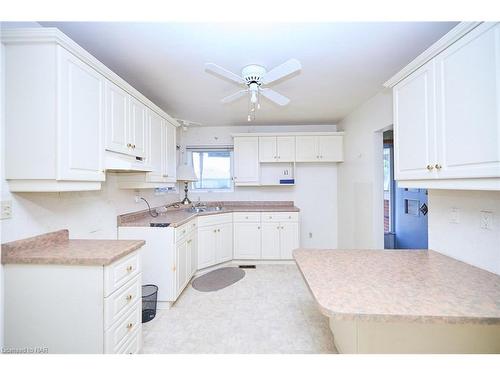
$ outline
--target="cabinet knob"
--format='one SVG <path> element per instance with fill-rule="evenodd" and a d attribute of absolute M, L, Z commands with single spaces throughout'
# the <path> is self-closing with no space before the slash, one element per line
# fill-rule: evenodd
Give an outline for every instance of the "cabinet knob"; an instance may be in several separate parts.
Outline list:
<path fill-rule="evenodd" d="M 129 147 L 129 148 L 133 146 L 131 145 L 133 144 L 127 143 L 127 147 Z"/>
<path fill-rule="evenodd" d="M 280 228 L 280 226 L 277 226 L 278 231 Z"/>
<path fill-rule="evenodd" d="M 220 232 L 220 229 L 217 229 L 217 232 Z"/>
<path fill-rule="evenodd" d="M 258 225 L 257 229 L 261 229 L 260 225 L 259 227 Z"/>
<path fill-rule="evenodd" d="M 435 168 L 438 170 L 439 170 L 443 167 L 439 164 L 435 164 Z"/>
<path fill-rule="evenodd" d="M 428 165 L 426 166 L 427 170 L 432 171 L 434 167 L 432 165 Z"/>
<path fill-rule="evenodd" d="M 133 149 L 137 148 L 136 147 L 135 143 L 133 146 Z"/>
<path fill-rule="evenodd" d="M 212 231 L 215 233 L 218 231 L 215 229 Z"/>
<path fill-rule="evenodd" d="M 133 269 L 132 265 L 128 265 L 130 266 L 127 266 L 126 270 L 127 272 L 131 272 Z"/>
<path fill-rule="evenodd" d="M 127 325 L 127 329 L 131 330 L 133 326 L 133 324 L 132 323 L 128 323 Z"/>
<path fill-rule="evenodd" d="M 129 294 L 129 295 L 126 296 L 126 300 L 129 301 L 131 301 L 133 297 L 133 296 Z"/>

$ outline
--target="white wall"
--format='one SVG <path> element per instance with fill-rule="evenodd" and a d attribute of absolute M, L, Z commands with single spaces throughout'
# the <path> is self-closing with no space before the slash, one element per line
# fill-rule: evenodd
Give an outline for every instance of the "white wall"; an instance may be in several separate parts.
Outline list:
<path fill-rule="evenodd" d="M 382 129 L 386 129 L 392 125 L 392 92 L 385 90 L 365 102 L 341 121 L 338 125 L 339 129 L 345 131 L 344 142 L 344 162 L 339 164 L 338 176 L 339 222 L 339 248 L 383 248 L 383 152 Z"/>
<path fill-rule="evenodd" d="M 333 163 L 325 164 L 313 163 L 311 164 L 297 164 L 296 173 L 296 186 L 260 187 L 235 187 L 234 192 L 212 193 L 190 193 L 191 200 L 195 200 L 199 197 L 203 200 L 211 201 L 224 200 L 228 201 L 241 200 L 284 201 L 294 201 L 296 206 L 300 208 L 301 226 L 301 246 L 305 247 L 328 248 L 337 248 L 337 165 Z M 256 132 L 314 131 L 335 131 L 336 127 L 332 125 L 305 125 L 303 126 L 262 126 L 256 127 L 248 126 L 226 127 L 194 127 L 186 131 L 180 131 L 179 137 L 182 152 L 186 146 L 202 145 L 233 145 L 231 133 Z M 312 238 L 308 237 L 311 232 Z"/>
<path fill-rule="evenodd" d="M 500 192 L 481 191 L 429 190 L 429 248 L 500 275 Z M 491 230 L 481 229 L 480 224 L 480 214 L 482 210 L 494 212 L 493 225 Z M 450 212 L 452 208 L 459 208 L 459 223 L 450 223 Z"/>

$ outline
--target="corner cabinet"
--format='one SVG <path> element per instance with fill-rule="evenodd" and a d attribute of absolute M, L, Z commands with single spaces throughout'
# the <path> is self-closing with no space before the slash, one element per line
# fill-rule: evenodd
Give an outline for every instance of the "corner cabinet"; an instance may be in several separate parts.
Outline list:
<path fill-rule="evenodd" d="M 394 85 L 395 177 L 400 187 L 442 188 L 500 190 L 500 23 L 481 23 L 450 44 L 422 66 Z"/>
<path fill-rule="evenodd" d="M 154 111 L 164 123 L 176 123 L 173 119 L 64 34 L 55 28 L 2 29 L 1 39 L 5 64 L 5 176 L 11 192 L 50 192 L 100 190 L 106 170 L 142 172 L 142 181 L 146 173 L 152 170 L 148 164 L 148 158 L 162 159 L 153 172 L 161 176 L 162 182 L 175 182 L 175 177 L 167 179 L 167 166 L 175 165 L 175 161 L 166 158 L 175 157 L 176 153 L 167 153 L 167 129 L 162 128 L 163 136 L 151 140 L 147 114 Z M 158 151 L 153 157 L 150 152 L 150 141 Z M 136 184 L 136 188 L 157 186 Z"/>

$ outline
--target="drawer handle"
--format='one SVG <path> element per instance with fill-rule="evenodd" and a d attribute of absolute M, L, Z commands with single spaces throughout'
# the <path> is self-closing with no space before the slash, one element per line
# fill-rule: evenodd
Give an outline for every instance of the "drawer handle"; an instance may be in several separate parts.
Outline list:
<path fill-rule="evenodd" d="M 127 325 L 127 329 L 130 330 L 133 328 L 133 324 L 132 323 L 128 323 Z"/>
<path fill-rule="evenodd" d="M 127 272 L 131 272 L 133 269 L 132 265 L 128 265 L 130 266 L 127 266 L 126 270 Z"/>
<path fill-rule="evenodd" d="M 287 217 L 290 219 L 291 219 L 291 216 Z"/>
<path fill-rule="evenodd" d="M 250 217 L 247 216 L 244 218 L 248 219 Z"/>
<path fill-rule="evenodd" d="M 129 295 L 126 296 L 126 300 L 129 301 L 131 301 L 133 297 L 133 296 L 129 294 Z"/>
<path fill-rule="evenodd" d="M 187 242 L 188 244 L 192 242 L 192 240 L 188 240 Z"/>

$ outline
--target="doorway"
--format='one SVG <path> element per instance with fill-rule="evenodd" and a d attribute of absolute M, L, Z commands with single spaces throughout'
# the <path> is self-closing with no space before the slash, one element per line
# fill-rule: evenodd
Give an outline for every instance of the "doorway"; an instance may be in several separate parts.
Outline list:
<path fill-rule="evenodd" d="M 394 178 L 394 139 L 392 130 L 388 130 L 383 133 L 383 141 L 384 145 L 383 149 L 384 183 L 384 248 L 389 249 L 428 249 L 428 210 L 427 189 L 398 188 Z"/>

